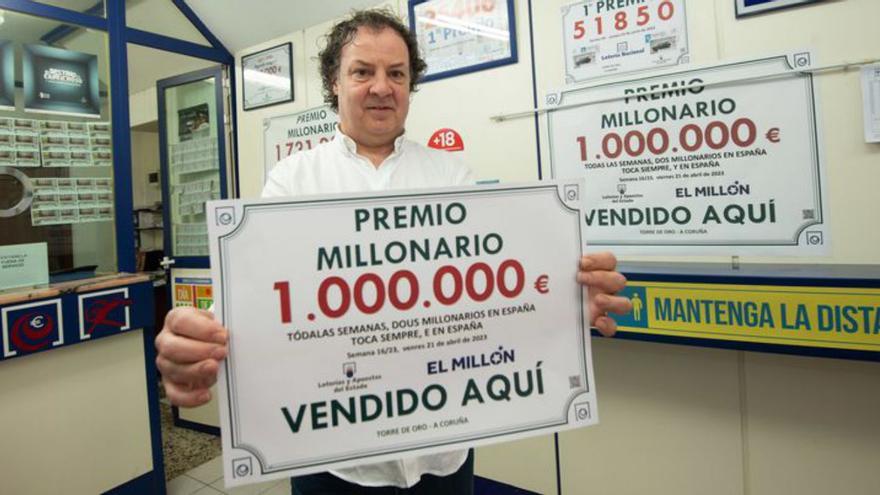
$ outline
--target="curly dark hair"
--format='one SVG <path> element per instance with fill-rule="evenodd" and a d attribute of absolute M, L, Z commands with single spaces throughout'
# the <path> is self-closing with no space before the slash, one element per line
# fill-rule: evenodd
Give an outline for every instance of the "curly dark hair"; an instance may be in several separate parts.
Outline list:
<path fill-rule="evenodd" d="M 345 19 L 335 24 L 326 37 L 326 45 L 319 54 L 324 100 L 334 111 L 338 111 L 338 97 L 333 92 L 333 86 L 339 75 L 341 60 L 341 53 L 344 46 L 351 42 L 360 27 L 365 27 L 378 31 L 387 28 L 392 29 L 398 33 L 404 41 L 408 49 L 410 73 L 410 92 L 417 92 L 417 83 L 426 70 L 427 65 L 419 53 L 417 41 L 415 36 L 394 12 L 387 8 L 375 9 L 355 10 Z"/>

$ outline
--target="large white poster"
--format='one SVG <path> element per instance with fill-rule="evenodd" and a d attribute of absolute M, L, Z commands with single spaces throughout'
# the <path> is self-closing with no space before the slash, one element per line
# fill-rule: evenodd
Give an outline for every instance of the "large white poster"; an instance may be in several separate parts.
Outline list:
<path fill-rule="evenodd" d="M 556 178 L 587 177 L 585 219 L 591 244 L 630 254 L 723 254 L 811 255 L 827 253 L 830 240 L 823 193 L 824 177 L 812 75 L 804 70 L 812 67 L 812 56 L 805 52 L 597 85 L 547 95 L 547 103 L 562 106 L 548 113 L 552 175 Z"/>
<path fill-rule="evenodd" d="M 216 315 L 229 330 L 229 353 L 219 377 L 224 464 L 227 486 L 488 444 L 595 424 L 599 419 L 592 370 L 585 288 L 576 282 L 577 263 L 585 246 L 582 206 L 583 180 L 491 186 L 280 200 L 231 200 L 208 203 Z"/>
<path fill-rule="evenodd" d="M 604 76 L 681 64 L 688 62 L 689 52 L 686 17 L 684 0 L 637 0 L 633 1 L 587 0 L 562 8 L 566 84 Z"/>

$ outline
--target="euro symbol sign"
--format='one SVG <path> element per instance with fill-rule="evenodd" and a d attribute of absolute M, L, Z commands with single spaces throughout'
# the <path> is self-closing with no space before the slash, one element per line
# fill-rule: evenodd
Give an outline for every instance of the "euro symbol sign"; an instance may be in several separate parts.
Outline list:
<path fill-rule="evenodd" d="M 776 143 L 780 142 L 780 129 L 775 127 L 773 128 L 772 128 L 766 133 L 765 137 L 771 142 Z"/>
<path fill-rule="evenodd" d="M 535 289 L 541 294 L 545 294 L 549 292 L 548 284 L 549 278 L 546 274 L 538 277 L 534 285 Z"/>

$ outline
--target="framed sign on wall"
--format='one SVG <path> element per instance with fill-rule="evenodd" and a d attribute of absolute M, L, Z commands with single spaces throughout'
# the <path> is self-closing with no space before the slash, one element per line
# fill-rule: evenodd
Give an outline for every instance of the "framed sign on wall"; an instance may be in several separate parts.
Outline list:
<path fill-rule="evenodd" d="M 242 60 L 243 94 L 243 107 L 245 111 L 295 100 L 292 73 L 292 44 L 288 42 L 271 48 L 243 56 Z"/>
<path fill-rule="evenodd" d="M 478 2 L 462 2 L 455 0 L 408 0 L 410 29 L 415 33 L 428 69 L 421 81 L 430 81 L 514 63 L 518 61 L 513 0 L 486 0 Z"/>
<path fill-rule="evenodd" d="M 685 0 L 647 0 L 630 4 L 612 4 L 603 0 L 585 0 L 561 8 L 565 65 L 565 84 L 580 82 L 600 77 L 681 64 L 689 62 L 689 49 Z"/>
<path fill-rule="evenodd" d="M 735 0 L 736 12 L 737 18 L 742 17 L 795 6 L 819 2 L 820 0 Z"/>

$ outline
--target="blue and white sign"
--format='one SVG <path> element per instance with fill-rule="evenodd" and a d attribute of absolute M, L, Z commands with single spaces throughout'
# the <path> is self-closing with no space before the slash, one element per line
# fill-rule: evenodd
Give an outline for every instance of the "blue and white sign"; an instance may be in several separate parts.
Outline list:
<path fill-rule="evenodd" d="M 64 344 L 62 305 L 58 298 L 6 307 L 2 309 L 2 335 L 3 357 L 8 358 L 22 354 L 28 354 Z"/>

